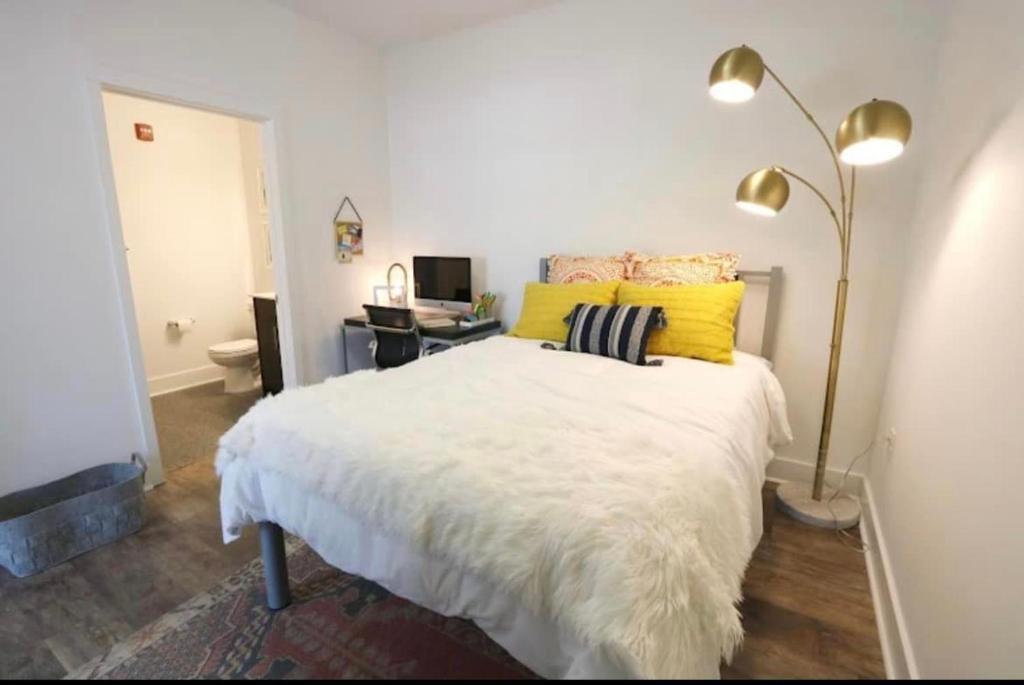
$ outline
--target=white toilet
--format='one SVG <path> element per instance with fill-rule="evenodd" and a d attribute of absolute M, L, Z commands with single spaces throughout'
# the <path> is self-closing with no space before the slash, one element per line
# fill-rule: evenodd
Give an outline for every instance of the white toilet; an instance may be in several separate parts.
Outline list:
<path fill-rule="evenodd" d="M 225 392 L 231 394 L 248 392 L 258 387 L 258 345 L 256 340 L 247 338 L 212 345 L 208 350 L 208 356 L 215 363 L 226 368 L 225 386 Z"/>

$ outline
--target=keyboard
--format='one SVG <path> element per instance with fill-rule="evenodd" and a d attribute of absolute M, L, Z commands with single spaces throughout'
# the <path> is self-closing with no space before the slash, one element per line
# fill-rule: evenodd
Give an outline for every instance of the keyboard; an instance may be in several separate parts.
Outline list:
<path fill-rule="evenodd" d="M 447 317 L 435 317 L 437 318 L 432 318 L 420 320 L 418 318 L 417 322 L 420 328 L 430 329 L 437 328 L 448 328 L 456 325 L 456 323 L 451 319 Z"/>

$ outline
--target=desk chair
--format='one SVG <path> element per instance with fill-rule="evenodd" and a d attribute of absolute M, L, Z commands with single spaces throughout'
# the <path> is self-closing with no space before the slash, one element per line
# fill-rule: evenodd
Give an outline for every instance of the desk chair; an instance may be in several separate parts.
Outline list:
<path fill-rule="evenodd" d="M 423 351 L 423 345 L 414 313 L 411 309 L 364 305 L 367 316 L 367 328 L 373 331 L 376 340 L 371 344 L 374 360 L 378 369 L 394 368 L 418 359 Z"/>

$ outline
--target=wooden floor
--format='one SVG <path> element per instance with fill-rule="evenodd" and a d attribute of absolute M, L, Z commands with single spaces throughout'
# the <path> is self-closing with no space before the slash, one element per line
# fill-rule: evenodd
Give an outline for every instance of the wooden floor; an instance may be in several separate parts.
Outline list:
<path fill-rule="evenodd" d="M 7 678 L 59 677 L 234 571 L 259 554 L 255 530 L 249 529 L 241 541 L 225 546 L 221 544 L 216 480 L 210 463 L 196 463 L 173 472 L 167 484 L 148 493 L 147 524 L 140 533 L 28 579 L 15 579 L 0 568 L 0 676 Z M 809 528 L 778 515 L 770 538 L 764 539 L 748 569 L 742 610 L 746 635 L 744 649 L 723 673 L 725 678 L 776 677 L 823 678 L 884 677 L 863 555 L 844 547 L 833 533 Z"/>
<path fill-rule="evenodd" d="M 211 464 L 207 461 L 183 467 L 169 475 L 167 483 L 147 493 L 147 521 L 141 532 L 32 577 L 17 580 L 0 568 L 0 678 L 35 678 L 60 677 L 198 593 L 204 591 L 258 555 L 258 537 L 255 530 L 248 530 L 241 541 L 223 546 L 219 524 L 218 484 Z"/>
<path fill-rule="evenodd" d="M 744 583 L 744 599 L 741 609 L 746 637 L 742 651 L 722 673 L 723 678 L 864 678 L 881 679 L 885 674 L 863 553 L 842 544 L 835 532 L 808 527 L 777 512 L 770 534 L 763 539 L 748 567 Z"/>

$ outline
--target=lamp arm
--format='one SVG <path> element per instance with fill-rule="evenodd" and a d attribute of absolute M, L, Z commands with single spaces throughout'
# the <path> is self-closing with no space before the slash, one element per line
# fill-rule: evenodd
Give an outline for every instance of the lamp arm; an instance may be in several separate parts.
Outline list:
<path fill-rule="evenodd" d="M 846 278 L 848 269 L 850 255 L 853 217 L 853 212 L 856 184 L 856 166 L 851 166 L 850 190 L 848 210 L 846 222 L 846 238 L 844 248 L 844 257 L 842 267 L 843 278 Z"/>
<path fill-rule="evenodd" d="M 843 224 L 840 228 L 840 241 L 845 233 L 846 211 L 846 192 L 844 179 L 837 154 L 829 138 L 813 116 L 803 105 L 794 94 L 768 65 L 764 63 L 764 68 L 768 73 L 796 105 L 818 132 L 827 147 L 837 175 L 840 191 Z"/>
<path fill-rule="evenodd" d="M 846 244 L 845 235 L 838 215 L 832 204 L 828 200 L 823 193 L 807 180 L 803 177 L 790 170 L 779 166 L 775 166 L 778 171 L 791 177 L 803 184 L 816 194 L 826 207 L 832 219 L 836 226 L 837 232 L 840 242 L 841 256 L 844 256 L 846 249 Z"/>

